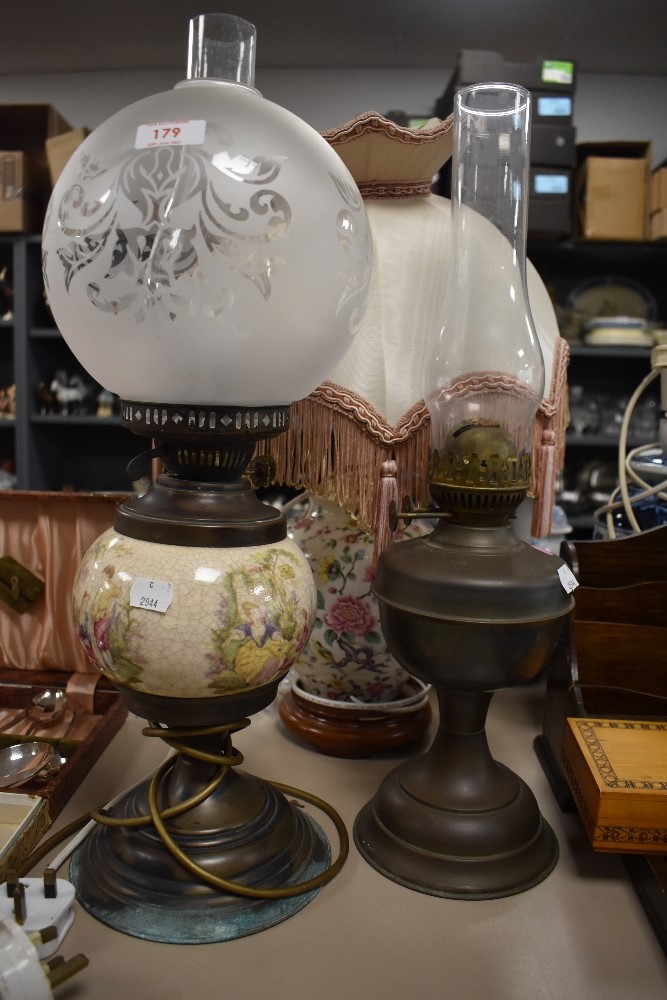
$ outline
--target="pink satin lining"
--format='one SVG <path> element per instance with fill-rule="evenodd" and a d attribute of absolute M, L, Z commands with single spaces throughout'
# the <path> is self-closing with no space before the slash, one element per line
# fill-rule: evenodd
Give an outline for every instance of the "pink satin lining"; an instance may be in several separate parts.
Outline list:
<path fill-rule="evenodd" d="M 58 720 L 49 724 L 36 723 L 28 717 L 23 709 L 0 709 L 0 732 L 7 736 L 29 736 L 37 738 L 46 738 L 51 741 L 65 739 L 82 742 L 99 723 L 102 716 L 90 714 L 84 711 L 74 711 L 68 708 Z"/>
<path fill-rule="evenodd" d="M 35 607 L 21 615 L 0 601 L 0 660 L 2 666 L 17 669 L 93 672 L 95 668 L 87 660 L 76 637 L 71 611 L 71 598 L 73 581 L 82 556 L 96 538 L 112 525 L 115 508 L 122 498 L 117 496 L 73 494 L 0 492 L 0 555 L 10 555 L 46 583 L 44 593 L 35 603 Z M 88 712 L 92 706 L 91 691 L 82 704 L 81 709 Z"/>
<path fill-rule="evenodd" d="M 95 690 L 100 678 L 100 673 L 84 674 L 80 672 L 72 674 L 68 680 L 65 691 L 68 705 L 76 711 L 82 711 L 88 714 L 92 714 L 94 709 L 94 700 Z"/>

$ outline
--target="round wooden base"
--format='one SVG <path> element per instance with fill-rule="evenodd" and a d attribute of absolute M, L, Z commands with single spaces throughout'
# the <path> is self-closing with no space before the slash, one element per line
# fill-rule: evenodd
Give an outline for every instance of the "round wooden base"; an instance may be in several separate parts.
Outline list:
<path fill-rule="evenodd" d="M 279 701 L 279 711 L 282 721 L 297 737 L 320 752 L 333 756 L 349 758 L 367 757 L 374 753 L 403 747 L 415 742 L 426 734 L 432 715 L 430 704 L 426 699 L 419 700 L 414 707 L 394 712 L 370 704 L 366 707 L 352 706 L 343 703 L 315 701 L 301 695 L 297 686 L 293 686 Z"/>

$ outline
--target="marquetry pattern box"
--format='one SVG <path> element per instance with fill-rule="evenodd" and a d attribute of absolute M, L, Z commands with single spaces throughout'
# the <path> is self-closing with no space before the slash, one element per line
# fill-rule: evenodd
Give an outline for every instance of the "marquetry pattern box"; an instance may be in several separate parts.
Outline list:
<path fill-rule="evenodd" d="M 562 762 L 579 811 L 595 850 L 634 853 L 667 853 L 667 722 L 587 718 L 567 718 L 563 743 Z"/>

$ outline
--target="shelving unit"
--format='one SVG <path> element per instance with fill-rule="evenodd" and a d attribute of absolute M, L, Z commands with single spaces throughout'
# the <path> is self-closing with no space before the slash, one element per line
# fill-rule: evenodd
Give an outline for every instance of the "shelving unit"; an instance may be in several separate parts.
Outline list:
<path fill-rule="evenodd" d="M 40 383 L 48 386 L 57 370 L 81 374 L 90 382 L 53 323 L 45 301 L 41 272 L 41 245 L 39 235 L 0 235 L 0 267 L 7 261 L 12 275 L 14 314 L 12 320 L 0 323 L 0 388 L 13 383 L 16 387 L 16 415 L 13 421 L 0 419 L 0 465 L 5 457 L 15 465 L 18 489 L 37 490 L 126 491 L 130 486 L 125 467 L 133 457 L 146 449 L 146 443 L 121 427 L 119 417 L 43 412 L 38 391 Z M 101 387 L 94 386 L 95 395 Z"/>
<path fill-rule="evenodd" d="M 568 297 L 574 288 L 589 280 L 616 277 L 634 280 L 645 287 L 655 298 L 657 317 L 667 321 L 667 243 L 612 243 L 585 241 L 543 242 L 534 241 L 529 246 L 528 255 L 543 279 L 562 318 Z M 651 349 L 647 347 L 613 346 L 592 346 L 572 342 L 568 380 L 571 396 L 573 387 L 582 386 L 585 399 L 607 397 L 617 400 L 617 413 L 650 370 Z M 618 434 L 593 430 L 577 433 L 572 424 L 566 439 L 566 456 L 563 487 L 567 493 L 576 493 L 592 469 L 604 478 L 603 469 L 608 468 L 610 476 L 614 477 L 618 462 Z M 576 537 L 590 538 L 593 524 L 593 507 L 577 513 L 567 511 Z M 651 438 L 630 436 L 628 448 L 648 443 Z M 645 395 L 657 404 L 659 390 L 657 381 Z"/>
<path fill-rule="evenodd" d="M 41 412 L 37 389 L 40 382 L 48 383 L 59 368 L 71 374 L 83 372 L 54 324 L 43 296 L 40 236 L 0 234 L 0 269 L 8 265 L 14 291 L 13 318 L 0 321 L 0 388 L 16 384 L 16 414 L 13 420 L 0 414 L 0 471 L 5 464 L 15 467 L 18 489 L 49 490 L 126 490 L 130 486 L 125 467 L 132 458 L 147 448 L 145 442 L 121 428 L 119 418 Z M 667 244 L 564 242 L 531 241 L 528 254 L 549 289 L 558 308 L 563 307 L 571 290 L 590 277 L 613 275 L 634 278 L 650 290 L 656 299 L 658 315 L 667 320 Z M 591 347 L 572 344 L 569 385 L 583 384 L 586 392 L 628 397 L 651 368 L 649 348 Z M 584 468 L 593 461 L 616 462 L 617 437 L 595 433 L 577 434 L 570 430 L 567 439 L 565 486 L 573 490 Z M 592 523 L 592 512 L 576 520 L 583 538 Z"/>
<path fill-rule="evenodd" d="M 589 481 L 594 487 L 597 476 L 601 492 L 609 491 L 617 479 L 620 420 L 625 403 L 650 370 L 651 349 L 638 347 L 610 347 L 606 348 L 572 345 L 568 380 L 571 395 L 575 386 L 583 386 L 587 394 L 599 398 L 604 394 L 617 401 L 616 412 L 619 423 L 617 432 L 578 432 L 570 427 L 566 439 L 565 489 L 576 493 Z M 593 508 L 579 513 L 570 513 L 569 520 L 579 537 L 590 538 L 594 519 Z M 656 434 L 649 431 L 638 435 L 632 426 L 627 444 L 629 449 L 655 440 Z M 643 401 L 652 403 L 657 421 L 659 387 L 656 381 L 646 392 Z"/>
<path fill-rule="evenodd" d="M 655 296 L 659 317 L 667 321 L 667 243 L 580 241 L 548 241 L 532 240 L 528 246 L 528 256 L 544 280 L 558 306 L 564 306 L 568 295 L 575 287 L 584 281 L 602 276 L 619 276 L 632 279 L 644 285 Z"/>

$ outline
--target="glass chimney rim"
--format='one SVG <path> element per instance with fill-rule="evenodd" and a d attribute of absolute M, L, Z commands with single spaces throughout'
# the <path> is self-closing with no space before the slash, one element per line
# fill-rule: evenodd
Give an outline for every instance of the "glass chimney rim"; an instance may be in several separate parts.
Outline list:
<path fill-rule="evenodd" d="M 528 90 L 520 85 L 506 82 L 484 82 L 472 84 L 461 89 L 456 95 L 457 106 L 462 113 L 487 117 L 502 117 L 512 114 L 520 114 L 526 111 L 530 105 L 530 94 Z M 491 93 L 493 90 L 507 93 L 508 101 L 507 106 L 496 109 L 475 106 L 470 102 L 470 98 L 485 93 Z M 514 102 L 510 103 L 510 95 L 514 96 Z"/>

